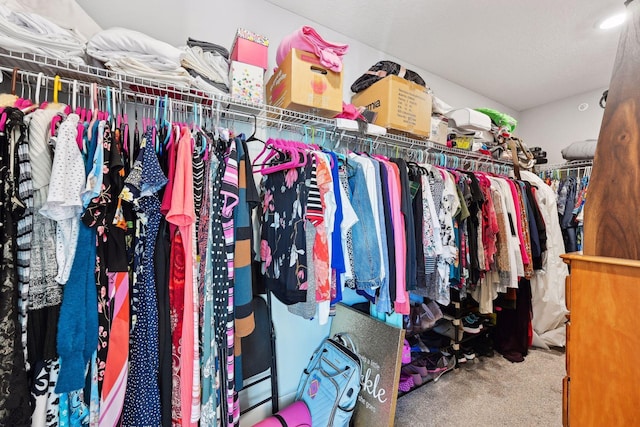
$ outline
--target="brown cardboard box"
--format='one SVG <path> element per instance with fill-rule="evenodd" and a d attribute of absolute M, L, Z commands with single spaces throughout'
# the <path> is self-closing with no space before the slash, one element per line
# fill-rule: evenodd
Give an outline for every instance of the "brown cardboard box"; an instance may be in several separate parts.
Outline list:
<path fill-rule="evenodd" d="M 431 134 L 429 138 L 430 141 L 443 145 L 447 145 L 448 131 L 448 120 L 446 117 L 439 115 L 433 115 L 431 119 Z"/>
<path fill-rule="evenodd" d="M 389 129 L 407 132 L 417 136 L 429 138 L 431 131 L 432 97 L 427 92 L 426 88 L 417 84 L 396 76 L 392 75 L 382 79 L 363 91 L 352 96 L 352 103 L 356 106 L 364 106 L 378 114 L 374 123 Z"/>
<path fill-rule="evenodd" d="M 302 51 L 293 48 L 267 83 L 267 104 L 277 107 L 332 118 L 342 112 L 342 73 L 332 71 L 322 66 L 315 54 Z"/>

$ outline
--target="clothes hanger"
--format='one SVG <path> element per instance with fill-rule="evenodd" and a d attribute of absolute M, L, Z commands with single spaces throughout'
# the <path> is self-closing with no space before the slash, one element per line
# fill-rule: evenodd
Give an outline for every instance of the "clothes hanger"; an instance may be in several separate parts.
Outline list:
<path fill-rule="evenodd" d="M 262 149 L 254 159 L 252 165 L 252 169 L 255 173 L 254 167 L 262 167 L 266 165 L 269 160 L 278 154 L 283 158 L 286 157 L 286 153 L 280 150 L 276 145 L 277 140 L 269 138 Z M 247 141 L 247 142 L 251 141 L 251 136 Z M 263 158 L 261 157 L 266 154 L 266 157 Z"/>
<path fill-rule="evenodd" d="M 275 156 L 275 153 L 271 152 L 271 155 L 267 157 L 261 166 L 259 172 L 264 175 L 284 170 L 286 170 L 306 165 L 307 157 L 306 152 L 302 152 L 295 144 L 293 141 L 278 140 L 268 140 L 271 142 L 268 145 L 278 148 L 286 154 L 280 158 L 284 160 L 288 158 L 288 160 L 275 164 L 270 164 L 269 160 Z"/>
<path fill-rule="evenodd" d="M 72 84 L 72 90 L 76 94 L 73 96 L 72 107 L 73 112 L 79 116 L 80 122 L 84 122 L 85 116 L 86 114 L 82 106 L 78 105 L 77 104 L 78 95 L 77 93 L 78 85 L 77 80 L 74 80 Z"/>
<path fill-rule="evenodd" d="M 80 119 L 77 125 L 77 130 L 76 141 L 79 148 L 81 152 L 84 152 L 85 147 L 84 146 L 84 120 Z M 78 113 L 77 108 L 77 94 L 78 84 L 77 80 L 73 80 L 72 86 L 71 101 L 71 105 L 72 111 Z"/>
<path fill-rule="evenodd" d="M 43 81 L 42 81 L 44 77 L 44 73 L 43 72 L 39 72 L 36 79 L 36 86 L 34 100 L 36 104 L 40 104 L 40 92 Z"/>
<path fill-rule="evenodd" d="M 10 94 L 0 94 L 0 107 L 9 107 L 14 105 L 18 98 L 15 94 L 15 89 L 18 71 L 18 67 L 15 67 L 12 73 L 11 92 Z"/>
<path fill-rule="evenodd" d="M 253 131 L 251 135 L 249 136 L 245 142 L 249 142 L 256 141 L 266 145 L 265 142 L 260 139 L 256 137 L 257 129 L 257 116 L 254 114 L 252 114 L 253 120 Z"/>
<path fill-rule="evenodd" d="M 201 104 L 200 106 L 194 102 L 193 105 L 193 113 L 194 115 L 192 127 L 192 131 L 194 134 L 194 148 L 198 148 L 198 154 L 206 161 L 208 157 L 208 137 L 202 128 L 202 113 Z M 200 141 L 200 144 L 197 142 Z M 169 121 L 173 121 L 172 119 Z"/>
<path fill-rule="evenodd" d="M 20 77 L 20 90 L 21 94 L 15 103 L 14 107 L 19 109 L 26 115 L 38 108 L 38 106 L 33 104 L 30 98 L 25 96 L 25 92 L 27 84 L 25 82 L 25 74 L 21 72 Z"/>
<path fill-rule="evenodd" d="M 172 122 L 172 120 L 169 115 L 172 114 L 171 101 L 166 93 L 163 100 L 163 107 L 162 124 L 158 123 L 158 126 L 162 128 L 166 131 L 166 135 L 159 147 L 161 156 L 167 151 L 170 138 L 170 134 Z"/>
<path fill-rule="evenodd" d="M 32 86 L 30 81 L 30 77 L 28 75 L 27 77 L 28 95 L 28 99 L 33 100 Z"/>
<path fill-rule="evenodd" d="M 345 165 L 347 164 L 348 160 L 346 153 L 344 152 L 340 146 L 345 133 L 343 129 L 337 136 L 336 142 L 333 148 L 333 150 L 337 157 L 339 161 L 340 162 L 341 162 Z"/>
<path fill-rule="evenodd" d="M 292 156 L 292 152 L 288 149 L 293 145 L 293 141 L 286 141 L 279 138 L 269 138 L 267 143 L 257 138 L 255 135 L 257 131 L 257 116 L 252 115 L 254 119 L 254 130 L 251 136 L 245 142 L 256 141 L 266 144 L 255 158 L 252 167 L 261 166 L 266 166 L 271 158 L 279 154 L 281 159 L 286 158 L 288 154 Z M 308 147 L 304 144 L 295 147 L 297 150 L 301 149 L 306 150 Z M 267 153 L 266 157 L 262 159 L 260 158 L 266 153 Z M 259 163 L 259 158 L 262 163 Z M 267 150 L 270 150 L 268 154 Z"/>
<path fill-rule="evenodd" d="M 306 163 L 306 155 L 302 155 L 302 160 L 299 158 L 301 157 L 299 152 L 295 150 L 292 150 L 291 161 L 285 162 L 270 166 L 264 166 L 259 170 L 261 174 L 266 175 L 280 171 L 292 169 L 302 166 Z"/>
<path fill-rule="evenodd" d="M 55 106 L 59 106 L 58 99 L 59 91 L 63 90 L 62 89 L 62 83 L 60 78 L 57 74 L 54 78 L 53 91 L 53 103 L 47 105 L 48 108 L 52 108 Z M 57 115 L 52 118 L 50 128 L 52 138 L 55 134 L 57 124 L 61 121 L 62 117 L 59 115 Z M 66 115 L 69 113 L 65 111 Z"/>
<path fill-rule="evenodd" d="M 92 136 L 93 128 L 95 123 L 98 118 L 99 109 L 98 104 L 98 89 L 96 83 L 91 83 L 91 99 L 92 115 L 88 125 L 87 134 L 88 139 L 91 140 Z"/>

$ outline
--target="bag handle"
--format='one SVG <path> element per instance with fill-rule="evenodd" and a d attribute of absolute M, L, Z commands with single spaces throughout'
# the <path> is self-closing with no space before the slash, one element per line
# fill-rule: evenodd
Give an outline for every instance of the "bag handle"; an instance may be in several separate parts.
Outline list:
<path fill-rule="evenodd" d="M 347 373 L 352 368 L 348 365 L 344 368 L 335 365 L 321 355 L 318 361 L 318 365 L 325 377 L 329 378 L 333 378 L 338 377 Z M 333 370 L 335 370 L 335 373 L 330 375 L 325 367 L 321 365 L 326 364 Z M 311 371 L 308 371 L 305 367 L 304 373 L 308 375 L 311 374 Z M 323 353 L 329 350 L 323 349 Z"/>
<path fill-rule="evenodd" d="M 352 351 L 357 355 L 359 355 L 357 347 L 353 340 L 348 333 L 337 333 L 332 337 L 335 339 L 343 345 Z"/>

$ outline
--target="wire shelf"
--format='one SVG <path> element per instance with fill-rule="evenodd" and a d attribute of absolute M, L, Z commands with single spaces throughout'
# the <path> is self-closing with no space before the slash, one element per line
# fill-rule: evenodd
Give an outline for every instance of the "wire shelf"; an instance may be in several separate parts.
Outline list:
<path fill-rule="evenodd" d="M 573 161 L 562 163 L 550 164 L 536 165 L 535 168 L 536 172 L 541 172 L 559 170 L 574 170 L 581 169 L 593 166 L 593 160 L 582 160 L 580 161 Z"/>
<path fill-rule="evenodd" d="M 310 129 L 323 131 L 332 138 L 346 138 L 350 141 L 366 141 L 373 148 L 387 147 L 407 150 L 426 151 L 430 153 L 439 153 L 479 164 L 490 164 L 507 171 L 513 166 L 510 160 L 497 160 L 484 154 L 445 146 L 425 139 L 421 140 L 406 134 L 389 133 L 379 136 L 363 134 L 357 131 L 345 131 L 338 128 L 336 120 L 302 112 L 287 110 L 263 104 L 257 104 L 232 98 L 228 96 L 204 91 L 196 88 L 120 73 L 86 64 L 79 64 L 37 54 L 10 51 L 0 47 L 0 70 L 10 73 L 15 69 L 20 73 L 33 78 L 42 73 L 47 81 L 52 81 L 54 76 L 60 76 L 63 83 L 70 87 L 73 82 L 86 90 L 93 82 L 105 88 L 110 87 L 125 95 L 149 101 L 165 95 L 174 102 L 188 109 L 195 103 L 228 117 L 254 121 L 258 126 L 281 129 L 294 130 Z"/>

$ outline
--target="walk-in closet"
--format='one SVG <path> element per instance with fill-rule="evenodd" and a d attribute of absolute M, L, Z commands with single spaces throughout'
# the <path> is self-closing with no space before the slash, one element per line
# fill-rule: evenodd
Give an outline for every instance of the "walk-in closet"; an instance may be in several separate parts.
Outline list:
<path fill-rule="evenodd" d="M 60 0 L 0 0 L 0 241 L 3 259 L 0 281 L 0 427 L 352 426 L 357 427 L 495 425 L 567 426 L 634 425 L 638 375 L 628 362 L 640 344 L 633 334 L 640 255 L 637 226 L 640 71 L 640 2 L 629 0 L 512 3 L 460 1 L 455 4 L 427 2 L 250 0 L 177 2 Z"/>

